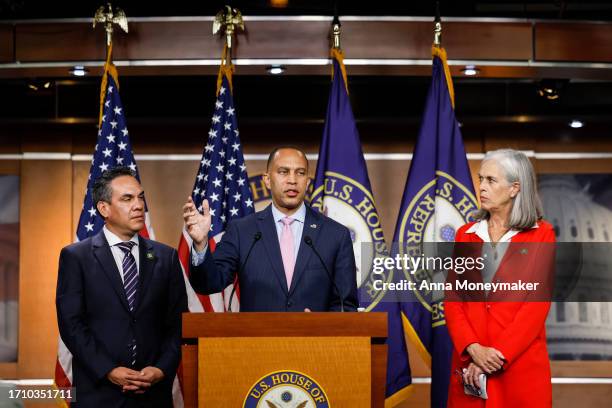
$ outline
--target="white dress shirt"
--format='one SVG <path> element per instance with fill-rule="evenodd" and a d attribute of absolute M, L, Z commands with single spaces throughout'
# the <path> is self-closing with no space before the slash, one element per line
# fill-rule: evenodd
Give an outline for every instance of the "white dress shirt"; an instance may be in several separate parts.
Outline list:
<path fill-rule="evenodd" d="M 103 232 L 109 245 L 114 259 L 121 276 L 122 282 L 124 281 L 124 272 L 122 268 L 123 259 L 125 255 L 123 250 L 116 245 L 120 243 L 125 242 L 109 230 L 105 225 L 103 228 Z M 131 252 L 135 259 L 137 271 L 139 271 L 139 261 L 138 239 L 138 235 L 134 234 L 130 240 L 136 244 L 131 248 Z"/>

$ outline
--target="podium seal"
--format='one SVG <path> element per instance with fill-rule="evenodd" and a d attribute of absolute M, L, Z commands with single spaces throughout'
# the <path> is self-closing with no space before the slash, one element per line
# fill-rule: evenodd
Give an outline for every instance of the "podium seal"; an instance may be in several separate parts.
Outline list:
<path fill-rule="evenodd" d="M 303 373 L 290 370 L 283 370 L 270 373 L 259 379 L 249 390 L 243 404 L 243 408 L 330 408 L 329 402 L 324 390 L 314 379 Z"/>

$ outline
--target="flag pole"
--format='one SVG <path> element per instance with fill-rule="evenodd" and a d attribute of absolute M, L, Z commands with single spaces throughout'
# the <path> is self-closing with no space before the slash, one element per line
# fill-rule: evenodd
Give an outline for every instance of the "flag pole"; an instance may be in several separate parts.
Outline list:
<path fill-rule="evenodd" d="M 335 49 L 340 50 L 341 48 L 340 36 L 341 32 L 341 25 L 338 14 L 338 3 L 339 2 L 335 1 L 334 8 L 334 17 L 332 23 L 332 29 L 333 41 L 332 48 Z"/>
<path fill-rule="evenodd" d="M 441 43 L 442 29 L 440 13 L 440 6 L 439 1 L 436 1 L 435 13 L 434 22 L 434 39 L 433 46 L 439 48 L 441 48 Z"/>
<path fill-rule="evenodd" d="M 244 31 L 244 23 L 241 12 L 237 9 L 227 5 L 222 10 L 217 13 L 214 20 L 212 29 L 213 35 L 220 33 L 225 35 L 225 40 L 217 83 L 217 96 L 221 87 L 223 76 L 227 76 L 230 87 L 230 91 L 232 91 L 232 76 L 234 69 L 232 62 L 232 57 L 233 39 L 238 29 Z"/>
<path fill-rule="evenodd" d="M 99 7 L 94 16 L 93 21 L 93 28 L 95 28 L 97 23 L 103 24 L 106 32 L 106 59 L 102 76 L 100 99 L 99 125 L 100 127 L 102 121 L 104 100 L 106 95 L 107 79 L 107 73 L 111 74 L 118 88 L 119 86 L 118 76 L 116 68 L 112 63 L 112 37 L 114 29 L 114 24 L 118 25 L 124 32 L 128 33 L 128 21 L 125 13 L 121 8 L 116 8 L 114 13 L 112 5 L 109 1 L 107 4 L 107 9 L 103 6 Z"/>
<path fill-rule="evenodd" d="M 442 46 L 442 28 L 440 10 L 440 5 L 439 1 L 436 1 L 435 15 L 434 20 L 434 38 L 432 46 L 432 57 L 439 57 L 442 62 L 451 101 L 451 104 L 454 110 L 455 105 L 454 100 L 454 88 L 450 71 L 447 61 L 447 57 L 446 50 Z"/>
<path fill-rule="evenodd" d="M 338 5 L 336 0 L 334 10 L 334 17 L 332 23 L 332 41 L 330 53 L 330 57 L 332 58 L 332 79 L 333 81 L 334 70 L 333 61 L 334 59 L 338 62 L 344 81 L 345 88 L 348 95 L 348 87 L 347 76 L 345 66 L 343 61 L 344 57 L 344 54 L 341 48 L 341 25 L 338 14 Z"/>

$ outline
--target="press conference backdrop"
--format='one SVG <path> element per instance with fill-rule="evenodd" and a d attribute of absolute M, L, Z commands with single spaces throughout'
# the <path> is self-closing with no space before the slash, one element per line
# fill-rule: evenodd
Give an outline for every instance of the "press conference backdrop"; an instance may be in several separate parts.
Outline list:
<path fill-rule="evenodd" d="M 22 289 L 19 293 L 22 310 L 21 333 L 19 338 L 18 365 L 0 364 L 0 378 L 52 378 L 56 349 L 55 337 L 57 332 L 53 302 L 59 249 L 72 241 L 74 230 L 82 203 L 82 196 L 90 164 L 86 155 L 79 157 L 66 154 L 55 160 L 14 160 L 12 168 L 21 178 L 21 189 L 16 189 L 14 196 L 21 192 L 21 251 L 19 264 Z M 549 208 L 549 202 L 578 203 L 577 199 L 559 199 L 560 195 L 567 198 L 570 181 L 574 182 L 572 190 L 581 197 L 592 215 L 594 206 L 612 211 L 607 190 L 611 183 L 587 182 L 612 174 L 612 159 L 579 160 L 561 159 L 534 159 L 534 163 L 541 177 L 543 198 L 546 211 L 557 214 L 556 220 L 552 217 L 546 217 L 557 225 L 563 237 L 572 235 L 572 225 L 581 235 L 572 238 L 580 240 L 589 236 L 588 221 L 593 225 L 593 220 L 601 221 L 601 217 L 572 216 L 567 208 Z M 142 155 L 164 152 L 164 156 L 150 156 L 146 159 L 139 159 L 139 168 L 146 193 L 157 238 L 163 242 L 174 246 L 181 227 L 180 209 L 189 191 L 198 161 L 168 157 L 169 153 L 188 153 L 198 155 L 201 147 L 196 145 L 177 151 L 167 146 L 152 146 L 142 143 L 133 148 Z M 402 193 L 395 180 L 406 180 L 409 164 L 404 156 L 398 160 L 386 155 L 385 146 L 364 145 L 364 151 L 380 151 L 383 156 L 369 156 L 367 163 L 373 189 L 386 237 L 391 237 Z M 564 305 L 565 319 L 556 313 L 559 309 L 554 308 L 549 317 L 549 332 L 563 338 L 582 339 L 587 332 L 610 339 L 610 327 L 601 304 L 588 304 L 585 311 L 583 306 Z M 550 342 L 552 358 L 567 360 L 582 359 L 576 364 L 553 366 L 553 375 L 570 377 L 609 376 L 610 368 L 610 354 L 603 346 L 593 350 L 594 340 L 571 346 L 563 339 L 557 348 Z M 260 145 L 250 148 L 245 140 L 248 170 L 252 177 L 253 195 L 259 209 L 265 205 L 268 194 L 261 180 L 255 176 L 265 171 L 265 154 L 272 145 Z M 414 377 L 427 377 L 430 371 L 413 351 L 410 357 Z M 465 145 L 469 153 L 483 154 L 480 141 L 475 144 L 468 139 Z M 556 397 L 568 402 L 568 389 L 575 385 L 559 386 Z M 485 149 L 499 148 L 499 144 L 522 148 L 502 139 L 493 143 L 485 143 Z M 89 148 L 71 148 L 69 141 L 58 148 L 66 151 L 87 152 Z M 478 158 L 469 161 L 473 177 L 480 162 Z M 398 149 L 393 145 L 394 153 L 412 151 L 412 146 L 407 144 Z M 317 145 L 303 144 L 308 153 L 316 153 Z M 39 151 L 49 144 L 39 142 L 34 148 Z M 597 237 L 604 237 L 603 227 L 597 227 Z M 312 173 L 317 163 L 313 160 L 310 167 Z M 596 384 L 575 387 L 601 387 Z M 602 149 L 612 152 L 612 145 Z M 36 249 L 38 256 L 29 256 Z M 568 169 L 577 173 L 566 175 Z M 595 363 L 583 360 L 601 360 Z M 417 399 L 427 397 L 425 392 Z"/>
<path fill-rule="evenodd" d="M 545 211 L 545 216 L 555 227 L 558 242 L 612 242 L 612 174 L 582 174 L 539 174 L 539 187 Z M 561 302 L 552 307 L 547 322 L 548 344 L 552 360 L 612 360 L 612 273 L 609 268 L 592 287 L 601 293 L 601 302 Z M 374 187 L 375 198 L 382 209 L 383 225 L 388 240 L 393 210 L 399 203 L 399 193 L 383 174 L 387 172 L 397 175 L 397 180 L 402 180 L 407 169 L 402 174 L 400 167 L 408 165 L 403 161 L 370 160 L 368 165 Z M 165 183 L 147 179 L 143 174 L 143 182 L 149 198 L 164 201 L 160 203 L 153 201 L 150 206 L 157 236 L 164 239 L 166 229 L 178 229 L 181 221 L 172 216 L 171 207 L 178 205 L 178 197 L 162 193 L 169 187 Z M 261 210 L 271 202 L 270 192 L 266 188 L 261 176 L 265 166 L 265 160 L 251 160 L 248 164 L 251 176 L 249 181 L 257 210 Z M 190 166 L 185 162 L 141 162 L 141 167 L 161 165 L 164 170 L 156 175 L 166 174 L 177 183 L 181 183 L 180 168 Z M 478 161 L 471 161 L 472 172 L 477 170 Z M 76 162 L 74 168 L 87 167 L 82 163 Z M 311 172 L 317 163 L 311 162 Z M 167 244 L 173 245 L 170 239 Z M 164 210 L 160 211 L 160 204 Z"/>
<path fill-rule="evenodd" d="M 549 353 L 553 360 L 612 360 L 612 267 L 610 254 L 602 253 L 589 248 L 594 253 L 584 254 L 581 266 L 584 283 L 579 290 L 577 298 L 596 299 L 600 302 L 558 302 L 552 306 L 547 321 L 547 333 Z M 553 224 L 558 242 L 612 242 L 612 174 L 560 174 L 558 175 L 540 175 L 539 180 L 539 189 L 543 203 L 546 218 Z M 556 268 L 569 268 L 577 264 L 576 260 L 563 257 L 563 264 L 558 264 Z"/>

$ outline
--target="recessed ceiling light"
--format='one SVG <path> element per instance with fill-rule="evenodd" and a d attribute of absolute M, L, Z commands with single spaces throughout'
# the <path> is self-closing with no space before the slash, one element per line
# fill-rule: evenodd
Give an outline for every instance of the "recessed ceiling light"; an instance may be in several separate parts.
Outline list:
<path fill-rule="evenodd" d="M 540 96 L 544 97 L 549 100 L 555 100 L 559 98 L 559 94 L 557 90 L 557 89 L 550 87 L 541 87 L 538 92 Z"/>
<path fill-rule="evenodd" d="M 542 79 L 539 83 L 537 87 L 537 91 L 540 96 L 550 101 L 556 101 L 560 99 L 565 88 L 567 87 L 569 80 L 563 79 Z"/>
<path fill-rule="evenodd" d="M 573 128 L 578 129 L 576 128 L 581 128 L 584 126 L 584 122 L 583 122 L 579 120 L 573 119 L 569 124 L 570 127 Z"/>
<path fill-rule="evenodd" d="M 468 76 L 474 76 L 480 73 L 480 70 L 474 65 L 466 65 L 466 67 L 460 71 L 465 75 Z"/>
<path fill-rule="evenodd" d="M 72 75 L 81 77 L 86 75 L 88 71 L 84 66 L 78 65 L 76 66 L 75 66 L 69 71 Z"/>
<path fill-rule="evenodd" d="M 266 68 L 269 73 L 273 75 L 279 75 L 285 72 L 286 70 L 286 68 L 284 66 L 280 65 L 271 65 L 273 66 L 269 66 Z"/>
<path fill-rule="evenodd" d="M 288 0 L 270 0 L 269 2 L 271 7 L 279 8 L 283 8 L 287 7 L 288 3 Z"/>

